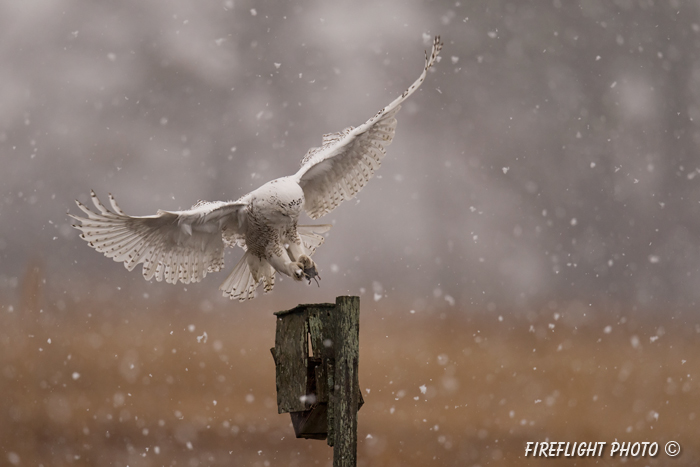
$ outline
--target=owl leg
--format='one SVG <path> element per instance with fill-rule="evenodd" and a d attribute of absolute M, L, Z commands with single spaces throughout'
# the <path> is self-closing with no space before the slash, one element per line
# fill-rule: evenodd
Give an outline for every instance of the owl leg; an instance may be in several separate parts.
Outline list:
<path fill-rule="evenodd" d="M 271 254 L 265 259 L 272 265 L 274 269 L 282 273 L 291 277 L 295 280 L 300 281 L 305 277 L 304 273 L 303 266 L 300 262 L 292 261 L 285 249 L 279 254 Z"/>

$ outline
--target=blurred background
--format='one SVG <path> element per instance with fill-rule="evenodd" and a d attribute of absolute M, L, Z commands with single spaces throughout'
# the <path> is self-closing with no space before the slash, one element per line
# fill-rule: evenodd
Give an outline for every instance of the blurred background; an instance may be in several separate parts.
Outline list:
<path fill-rule="evenodd" d="M 362 301 L 360 382 L 367 402 L 360 413 L 360 465 L 535 465 L 523 457 L 525 441 L 659 441 L 678 440 L 685 449 L 673 464 L 695 466 L 700 459 L 699 430 L 700 256 L 700 3 L 640 0 L 531 1 L 362 1 L 347 3 L 312 1 L 6 1 L 0 2 L 0 461 L 14 465 L 329 465 L 331 452 L 322 442 L 294 440 L 287 416 L 276 415 L 273 361 L 274 319 L 271 313 L 300 303 L 331 302 L 340 294 L 360 295 Z M 188 208 L 198 200 L 233 200 L 271 179 L 294 173 L 308 148 L 320 145 L 321 135 L 362 123 L 401 93 L 421 72 L 424 51 L 438 33 L 445 43 L 440 62 L 399 113 L 396 137 L 375 179 L 358 195 L 319 222 L 335 224 L 315 256 L 323 277 L 321 289 L 279 279 L 273 292 L 242 304 L 219 297 L 218 287 L 242 253 L 229 251 L 225 270 L 188 286 L 149 282 L 90 249 L 70 226 L 75 198 L 87 204 L 91 187 L 102 197 L 111 192 L 131 216 Z M 662 454 L 655 459 L 629 460 L 659 466 L 670 460 Z"/>

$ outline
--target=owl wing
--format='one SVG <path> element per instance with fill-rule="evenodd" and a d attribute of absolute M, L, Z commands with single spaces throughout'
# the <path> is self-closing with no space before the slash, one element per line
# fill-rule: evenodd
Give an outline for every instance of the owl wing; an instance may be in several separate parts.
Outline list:
<path fill-rule="evenodd" d="M 93 248 L 118 262 L 123 262 L 127 270 L 133 270 L 138 264 L 143 263 L 142 274 L 147 281 L 153 278 L 175 284 L 179 280 L 184 283 L 199 282 L 207 273 L 220 270 L 223 266 L 224 247 L 223 234 L 245 233 L 246 203 L 238 202 L 200 202 L 187 211 L 159 211 L 155 216 L 127 216 L 119 207 L 110 193 L 109 197 L 113 212 L 106 208 L 92 191 L 90 196 L 99 213 L 94 212 L 76 200 L 79 208 L 86 214 L 87 218 L 69 215 L 82 224 L 72 226 L 82 231 L 81 237 Z"/>
<path fill-rule="evenodd" d="M 397 122 L 395 117 L 400 108 L 400 104 L 412 94 L 423 83 L 428 71 L 434 64 L 442 47 L 439 35 L 434 40 L 430 56 L 426 53 L 425 65 L 421 75 L 403 94 L 381 110 L 366 122 L 356 128 L 350 127 L 340 132 L 323 135 L 322 147 L 310 149 L 302 160 L 302 167 L 294 176 L 302 188 L 305 196 L 304 208 L 312 219 L 319 218 L 335 209 L 341 202 L 353 198 L 373 176 L 386 152 L 386 147 L 392 142 Z"/>

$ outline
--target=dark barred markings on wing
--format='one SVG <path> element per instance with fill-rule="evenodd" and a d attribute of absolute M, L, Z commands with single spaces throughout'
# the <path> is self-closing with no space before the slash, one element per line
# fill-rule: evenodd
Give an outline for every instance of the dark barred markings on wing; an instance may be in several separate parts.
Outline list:
<path fill-rule="evenodd" d="M 298 225 L 298 218 L 303 209 L 313 220 L 329 213 L 344 201 L 353 198 L 373 176 L 394 137 L 400 104 L 418 88 L 437 59 L 442 46 L 440 38 L 436 36 L 430 55 L 426 51 L 426 61 L 422 74 L 404 93 L 359 127 L 349 127 L 339 132 L 324 135 L 321 147 L 310 149 L 302 160 L 302 165 L 296 174 L 270 181 L 234 202 L 199 201 L 186 211 L 159 211 L 153 216 L 130 216 L 124 213 L 110 194 L 109 198 L 112 210 L 105 207 L 92 191 L 91 198 L 97 212 L 76 201 L 87 217 L 71 216 L 81 223 L 75 226 L 90 246 L 132 270 L 141 263 L 144 278 L 171 283 L 200 282 L 208 273 L 223 269 L 224 247 L 240 246 L 245 253 L 219 288 L 225 296 L 241 300 L 252 299 L 261 283 L 266 293 L 273 289 L 276 271 L 298 280 L 320 280 L 319 269 L 310 257 L 324 241 L 322 234 L 330 229 L 331 225 Z"/>

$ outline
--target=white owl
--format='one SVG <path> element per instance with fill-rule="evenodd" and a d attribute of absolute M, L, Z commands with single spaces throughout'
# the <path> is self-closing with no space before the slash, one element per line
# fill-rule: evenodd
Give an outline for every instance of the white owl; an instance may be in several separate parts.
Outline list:
<path fill-rule="evenodd" d="M 76 204 L 88 217 L 71 216 L 82 224 L 73 226 L 82 231 L 81 237 L 92 247 L 131 270 L 141 263 L 144 278 L 176 284 L 178 280 L 187 283 L 201 281 L 209 272 L 218 271 L 223 267 L 224 247 L 237 245 L 245 250 L 244 255 L 220 287 L 225 295 L 242 300 L 253 298 L 257 287 L 262 283 L 266 293 L 274 287 L 275 270 L 299 281 L 320 278 L 311 256 L 324 239 L 320 234 L 328 230 L 331 225 L 297 225 L 298 218 L 303 209 L 314 220 L 335 209 L 343 201 L 353 198 L 372 177 L 394 136 L 397 122 L 395 118 L 401 103 L 419 87 L 437 58 L 442 46 L 439 36 L 434 39 L 431 54 L 426 54 L 425 66 L 419 78 L 400 96 L 359 127 L 350 127 L 340 132 L 324 135 L 321 147 L 309 149 L 297 173 L 271 181 L 235 201 L 199 202 L 186 211 L 159 211 L 153 216 L 128 216 L 119 207 L 110 193 L 109 197 L 113 212 L 106 208 L 91 191 L 92 201 L 99 212 L 94 212 L 76 200 Z"/>

